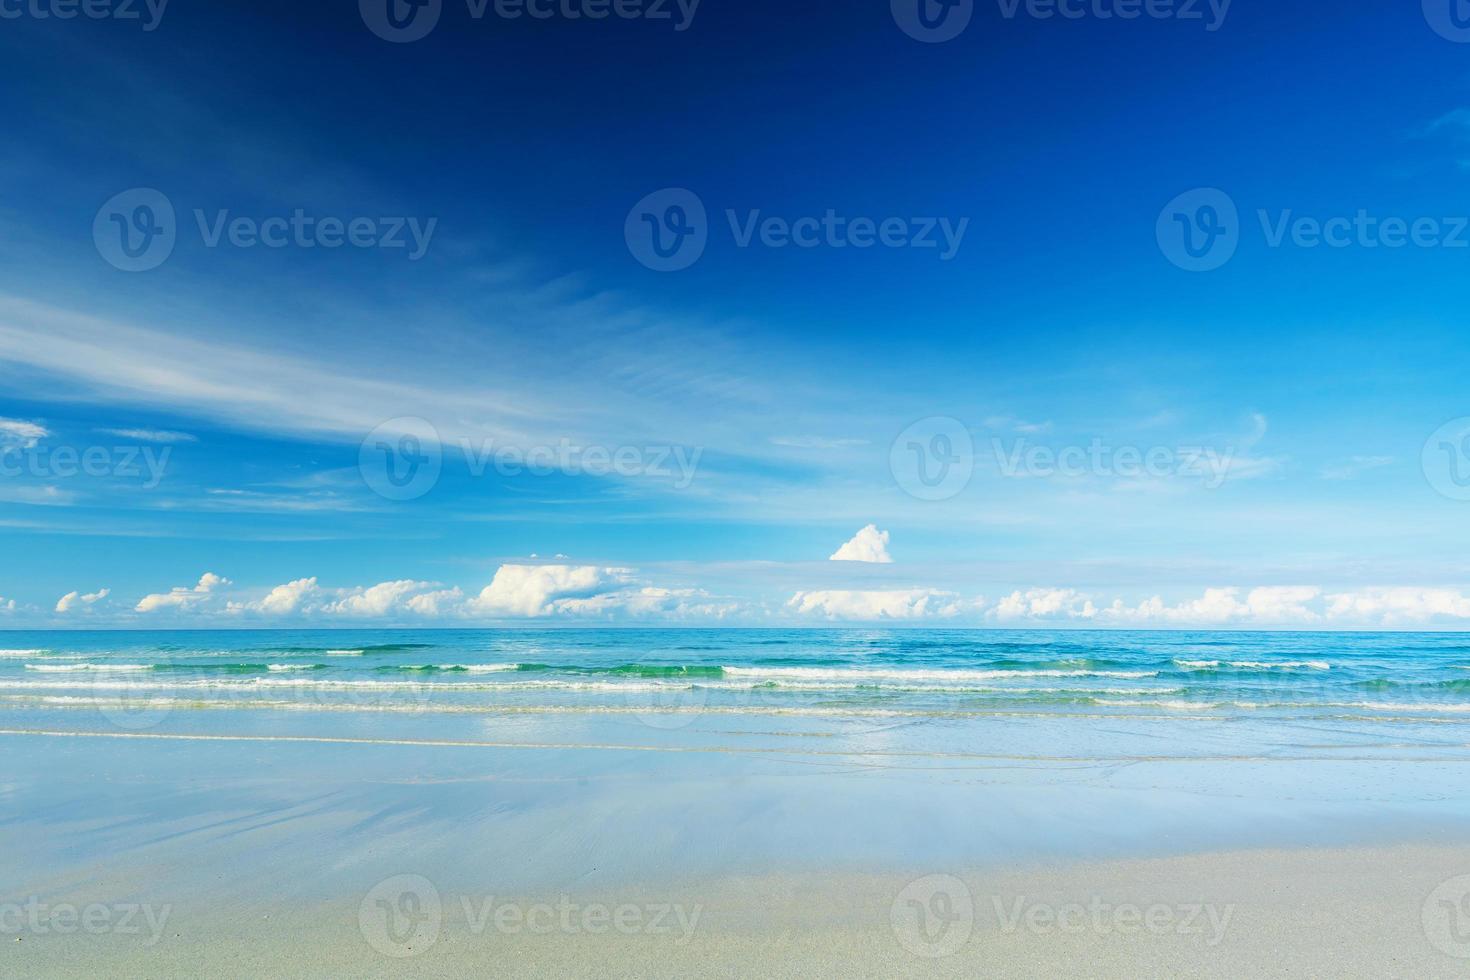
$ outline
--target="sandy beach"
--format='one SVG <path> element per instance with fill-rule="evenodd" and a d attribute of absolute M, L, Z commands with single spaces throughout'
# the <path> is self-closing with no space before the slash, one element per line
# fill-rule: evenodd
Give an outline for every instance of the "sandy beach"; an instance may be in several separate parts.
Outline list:
<path fill-rule="evenodd" d="M 308 907 L 246 905 L 172 911 L 155 943 L 144 918 L 139 936 L 31 935 L 7 944 L 5 970 L 10 975 L 289 976 L 614 976 L 618 977 L 769 976 L 1233 977 L 1269 976 L 1460 977 L 1470 945 L 1464 914 L 1470 879 L 1470 847 L 1392 847 L 1235 852 L 1160 859 L 935 875 L 755 877 L 727 879 L 663 890 L 516 897 L 443 891 L 415 876 L 389 878 L 361 897 Z"/>
<path fill-rule="evenodd" d="M 751 976 L 1456 976 L 1470 959 L 1470 803 L 1461 791 L 1470 755 L 1462 736 L 1461 641 L 1384 637 L 1370 653 L 1340 653 L 1329 636 L 1252 638 L 1253 658 L 1216 644 L 1205 664 L 1195 638 L 1055 638 L 1031 653 L 1011 637 L 884 636 L 884 659 L 844 650 L 842 636 L 692 634 L 498 638 L 491 654 L 478 634 L 414 634 L 370 653 L 366 636 L 345 656 L 340 635 L 207 634 L 208 649 L 155 638 L 49 638 L 0 665 L 0 829 L 0 974 L 30 976 Z M 628 652 L 658 642 L 669 662 L 632 661 Z M 556 667 L 532 659 L 559 643 Z M 774 664 L 763 649 L 799 646 Z M 1412 665 L 1385 659 L 1412 644 Z M 1078 660 L 1064 643 L 1100 651 Z"/>

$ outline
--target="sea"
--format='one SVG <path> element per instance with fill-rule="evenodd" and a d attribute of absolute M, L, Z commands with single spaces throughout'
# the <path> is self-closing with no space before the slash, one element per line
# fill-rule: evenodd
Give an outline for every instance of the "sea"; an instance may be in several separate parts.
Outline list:
<path fill-rule="evenodd" d="M 1237 849 L 1465 840 L 1470 834 L 1470 635 L 1446 633 L 1172 632 L 896 629 L 682 629 L 565 628 L 7 632 L 0 635 L 0 828 L 26 847 L 6 850 L 0 871 L 39 894 L 120 881 L 205 906 L 226 886 L 243 901 L 326 901 L 406 870 L 466 888 L 498 887 L 526 893 L 788 873 L 961 871 L 982 866 L 1139 857 Z"/>

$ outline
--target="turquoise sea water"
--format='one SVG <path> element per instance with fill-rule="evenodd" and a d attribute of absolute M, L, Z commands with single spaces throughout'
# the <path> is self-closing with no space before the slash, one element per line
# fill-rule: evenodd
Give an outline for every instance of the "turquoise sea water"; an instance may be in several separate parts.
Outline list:
<path fill-rule="evenodd" d="M 0 635 L 0 712 L 55 711 L 57 722 L 76 715 L 138 731 L 166 716 L 222 711 L 453 714 L 625 714 L 668 728 L 715 716 L 938 720 L 1013 715 L 1291 723 L 1329 720 L 1374 731 L 1397 724 L 1422 729 L 1470 718 L 1470 634 L 952 631 L 928 630 L 564 630 L 433 630 L 121 632 L 11 632 Z"/>

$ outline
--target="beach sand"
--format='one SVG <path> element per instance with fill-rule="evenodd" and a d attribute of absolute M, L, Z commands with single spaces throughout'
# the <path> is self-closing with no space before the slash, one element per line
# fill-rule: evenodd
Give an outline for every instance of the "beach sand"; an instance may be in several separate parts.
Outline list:
<path fill-rule="evenodd" d="M 370 893 L 308 907 L 244 905 L 173 911 L 156 943 L 146 935 L 31 935 L 7 942 L 0 971 L 12 976 L 387 976 L 812 977 L 982 976 L 1015 977 L 1464 976 L 1470 952 L 1470 877 L 1470 847 L 1393 847 L 1269 850 L 915 876 L 827 875 L 740 877 L 662 889 L 515 897 L 441 892 L 425 880 L 389 879 Z M 387 916 L 402 913 L 394 929 Z"/>

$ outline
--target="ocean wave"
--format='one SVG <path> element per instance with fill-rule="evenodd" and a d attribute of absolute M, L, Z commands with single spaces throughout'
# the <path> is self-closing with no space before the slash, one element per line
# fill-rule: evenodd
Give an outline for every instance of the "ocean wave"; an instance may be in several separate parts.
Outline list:
<path fill-rule="evenodd" d="M 42 648 L 37 649 L 0 649 L 0 658 L 20 658 L 42 656 L 50 652 L 49 650 Z"/>
<path fill-rule="evenodd" d="M 1269 662 L 1259 661 L 1235 661 L 1174 659 L 1173 663 L 1182 669 L 1195 670 L 1214 670 L 1222 667 L 1241 670 L 1308 669 L 1325 671 L 1331 669 L 1331 665 L 1325 661 L 1318 660 Z"/>

